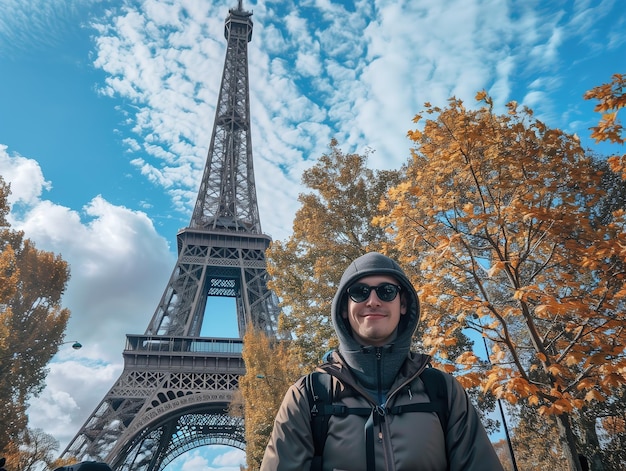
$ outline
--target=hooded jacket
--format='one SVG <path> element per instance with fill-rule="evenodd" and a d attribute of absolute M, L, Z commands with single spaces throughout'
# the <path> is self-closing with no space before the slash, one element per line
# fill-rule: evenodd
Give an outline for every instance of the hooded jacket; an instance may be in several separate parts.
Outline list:
<path fill-rule="evenodd" d="M 364 255 L 352 262 L 345 271 L 341 279 L 331 307 L 331 317 L 339 342 L 339 352 L 360 384 L 373 394 L 375 401 L 382 405 L 384 397 L 409 353 L 413 334 L 417 328 L 420 314 L 418 296 L 412 284 L 396 261 L 373 251 Z M 386 275 L 395 278 L 401 287 L 400 296 L 404 296 L 407 304 L 407 313 L 401 316 L 396 332 L 395 341 L 380 348 L 369 346 L 362 346 L 353 338 L 349 321 L 343 315 L 347 310 L 348 298 L 347 289 L 360 279 L 372 275 Z"/>
<path fill-rule="evenodd" d="M 376 408 L 380 410 L 416 402 L 430 402 L 419 374 L 428 366 L 430 356 L 410 352 L 411 340 L 419 321 L 420 312 L 418 296 L 409 279 L 395 261 L 379 253 L 368 253 L 353 261 L 343 274 L 332 304 L 331 316 L 339 341 L 339 349 L 331 354 L 326 362 L 317 369 L 332 374 L 333 403 L 353 408 Z M 377 425 L 374 446 L 376 470 L 395 471 L 499 471 L 503 469 L 475 410 L 461 385 L 450 375 L 443 373 L 447 386 L 449 411 L 448 429 L 444 431 L 437 415 L 431 412 L 411 413 L 388 415 Z M 371 275 L 387 275 L 395 278 L 401 287 L 400 295 L 405 297 L 407 312 L 401 316 L 394 340 L 383 347 L 362 346 L 353 338 L 349 322 L 343 315 L 347 308 L 348 298 L 346 290 L 359 279 Z M 305 388 L 305 381 L 302 377 L 287 392 L 276 417 L 272 434 L 261 465 L 261 471 L 309 471 L 314 452 L 310 415 L 311 406 Z M 323 470 L 360 471 L 366 470 L 366 425 L 368 418 L 351 414 L 344 416 L 330 416 L 323 457 Z"/>

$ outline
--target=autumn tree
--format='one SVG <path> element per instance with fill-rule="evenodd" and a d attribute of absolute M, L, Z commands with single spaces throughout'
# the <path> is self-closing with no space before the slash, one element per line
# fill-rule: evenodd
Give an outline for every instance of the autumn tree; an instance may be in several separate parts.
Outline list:
<path fill-rule="evenodd" d="M 592 401 L 586 404 L 579 412 L 576 426 L 582 451 L 585 456 L 591 456 L 591 464 L 592 470 L 603 466 L 606 471 L 619 471 L 626 468 L 626 430 L 614 426 L 626 417 L 626 384 L 616 387 L 611 397 L 606 401 Z M 596 157 L 593 161 L 593 165 L 601 174 L 601 184 L 604 194 L 594 213 L 594 226 L 601 226 L 613 223 L 615 218 L 619 219 L 626 208 L 626 181 L 622 179 L 620 174 L 613 171 L 611 166 L 604 158 Z M 603 463 L 597 463 L 598 457 L 593 457 L 592 450 L 597 449 L 601 444 L 604 451 L 603 456 Z M 626 272 L 626 261 L 617 257 L 613 257 L 615 266 L 621 265 L 621 270 Z"/>
<path fill-rule="evenodd" d="M 526 108 L 519 110 L 515 102 L 508 103 L 508 115 L 495 115 L 490 97 L 482 91 L 477 98 L 484 104 L 477 110 L 467 110 L 462 101 L 452 98 L 445 110 L 426 103 L 425 112 L 416 116 L 415 123 L 428 116 L 422 130 L 408 132 L 415 145 L 406 180 L 391 190 L 388 205 L 389 214 L 378 221 L 391 230 L 404 263 L 419 266 L 422 278 L 417 281 L 425 307 L 425 343 L 435 355 L 444 355 L 459 330 L 475 332 L 489 342 L 491 365 L 487 374 L 478 374 L 479 358 L 471 350 L 457 358 L 454 366 L 465 383 L 480 384 L 484 389 L 513 404 L 523 399 L 540 414 L 553 416 L 557 422 L 560 441 L 570 469 L 580 470 L 571 417 L 592 401 L 606 401 L 624 381 L 626 340 L 623 269 L 615 261 L 624 257 L 624 218 L 616 217 L 603 227 L 592 223 L 592 211 L 602 198 L 600 176 L 582 149 L 577 138 L 547 127 Z M 445 319 L 427 314 L 431 306 L 448 314 Z"/>
<path fill-rule="evenodd" d="M 231 407 L 231 414 L 237 415 L 242 413 L 245 419 L 246 459 L 248 469 L 254 470 L 259 469 L 265 449 L 270 437 L 275 417 L 283 398 L 289 387 L 302 373 L 298 364 L 290 360 L 288 353 L 288 344 L 284 341 L 280 341 L 268 337 L 263 332 L 249 329 L 243 337 L 244 346 L 242 354 L 246 367 L 246 374 L 239 379 L 239 388 L 240 396 Z"/>
<path fill-rule="evenodd" d="M 47 372 L 46 366 L 61 344 L 70 312 L 61 306 L 61 298 L 69 277 L 68 265 L 61 257 L 52 253 L 38 250 L 30 240 L 25 239 L 22 232 L 11 230 L 6 218 L 9 212 L 8 196 L 10 192 L 8 184 L 0 176 L 0 457 L 11 444 L 18 443 L 27 426 L 26 410 L 28 406 L 28 400 L 42 390 Z"/>
<path fill-rule="evenodd" d="M 58 441 L 53 437 L 40 429 L 25 429 L 20 433 L 19 444 L 11 444 L 9 453 L 5 454 L 7 461 L 6 467 L 7 471 L 34 471 L 42 469 L 42 465 L 47 469 L 55 469 L 59 466 L 62 466 L 59 461 L 55 459 L 55 454 L 59 447 Z"/>
<path fill-rule="evenodd" d="M 626 75 L 622 74 L 614 74 L 610 83 L 603 84 L 592 89 L 585 93 L 584 98 L 588 100 L 597 99 L 598 103 L 593 110 L 602 114 L 600 121 L 597 126 L 591 128 L 592 132 L 591 137 L 598 142 L 608 141 L 609 142 L 622 145 L 626 143 L 623 127 L 618 117 L 618 111 L 626 106 Z M 611 156 L 608 161 L 614 171 L 626 179 L 626 154 Z"/>
<path fill-rule="evenodd" d="M 595 424 L 597 418 L 601 419 L 603 434 L 602 440 L 605 445 L 607 470 L 622 470 L 626 464 L 626 430 L 624 426 L 626 415 L 626 386 L 622 385 L 610 401 L 593 403 L 583 411 L 583 418 Z M 626 141 L 621 123 L 618 118 L 618 112 L 626 106 L 626 95 L 624 91 L 626 83 L 626 76 L 622 74 L 614 74 L 611 82 L 595 87 L 583 96 L 588 100 L 594 99 L 599 101 L 594 110 L 603 114 L 597 126 L 591 128 L 592 132 L 591 137 L 598 142 L 603 142 L 607 141 L 614 144 L 623 145 Z M 619 219 L 626 209 L 626 154 L 610 156 L 607 161 L 599 160 L 596 163 L 603 176 L 603 187 L 608 191 L 598 216 L 600 224 L 611 223 L 615 217 Z M 616 259 L 616 263 L 626 263 L 623 258 Z"/>
<path fill-rule="evenodd" d="M 559 434 L 553 417 L 536 414 L 531 410 L 520 406 L 509 410 L 514 414 L 511 435 L 512 446 L 515 452 L 516 465 L 518 470 L 536 470 L 569 471 L 570 469 L 563 453 L 561 443 L 553 438 Z M 513 467 L 509 460 L 509 450 L 505 439 L 493 444 L 495 449 L 506 471 L 513 471 Z"/>
<path fill-rule="evenodd" d="M 555 439 L 558 435 L 558 428 L 553 416 L 537 414 L 533 408 L 523 407 L 523 399 L 517 408 L 509 408 L 513 426 L 511 432 L 511 439 L 518 468 L 522 470 L 538 470 L 549 469 L 553 471 L 569 471 L 569 467 L 560 441 Z"/>
<path fill-rule="evenodd" d="M 610 401 L 603 403 L 604 407 L 604 414 L 601 413 L 602 439 L 604 444 L 607 467 L 611 471 L 620 471 L 626 468 L 626 386 L 622 386 L 620 393 Z M 599 414 L 594 414 L 595 418 Z"/>
<path fill-rule="evenodd" d="M 292 353 L 296 361 L 304 366 L 317 364 L 325 352 L 335 346 L 334 332 L 330 321 L 330 306 L 339 280 L 346 266 L 353 260 L 370 250 L 384 250 L 389 240 L 383 228 L 371 225 L 372 218 L 379 215 L 379 203 L 390 187 L 398 182 L 399 171 L 374 171 L 367 167 L 368 154 L 363 155 L 342 153 L 336 140 L 331 140 L 329 153 L 322 156 L 315 165 L 303 173 L 302 182 L 310 191 L 299 196 L 300 207 L 295 216 L 292 235 L 285 242 L 275 241 L 267 252 L 268 270 L 272 278 L 270 287 L 281 299 L 282 313 L 279 326 L 282 331 L 293 335 Z"/>

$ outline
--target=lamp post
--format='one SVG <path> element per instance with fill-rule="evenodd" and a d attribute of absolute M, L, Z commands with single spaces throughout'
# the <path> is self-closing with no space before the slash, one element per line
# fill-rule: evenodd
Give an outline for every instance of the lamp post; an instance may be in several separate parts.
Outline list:
<path fill-rule="evenodd" d="M 501 400 L 499 397 L 497 400 L 500 413 L 502 420 L 506 438 L 513 468 L 513 471 L 518 471 L 518 470 L 514 453 L 504 412 Z M 483 335 L 483 340 L 489 363 L 492 364 L 489 356 L 489 352 L 486 339 Z"/>
<path fill-rule="evenodd" d="M 78 350 L 82 348 L 82 344 L 80 342 L 73 340 L 75 341 L 67 341 L 60 344 L 60 345 L 71 344 L 72 344 L 72 348 L 75 350 Z"/>
<path fill-rule="evenodd" d="M 275 376 L 262 374 L 255 374 L 255 379 L 264 381 L 268 388 L 272 391 L 280 390 L 283 386 L 286 380 Z M 281 398 L 282 400 L 282 395 Z"/>

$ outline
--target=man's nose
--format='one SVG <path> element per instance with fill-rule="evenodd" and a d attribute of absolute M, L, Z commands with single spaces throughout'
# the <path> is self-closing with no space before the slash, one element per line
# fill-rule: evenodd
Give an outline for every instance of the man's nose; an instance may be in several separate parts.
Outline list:
<path fill-rule="evenodd" d="M 376 292 L 376 290 L 372 289 L 371 290 L 367 299 L 366 298 L 366 303 L 367 305 L 372 304 L 377 304 L 377 305 L 381 304 L 381 301 Z"/>

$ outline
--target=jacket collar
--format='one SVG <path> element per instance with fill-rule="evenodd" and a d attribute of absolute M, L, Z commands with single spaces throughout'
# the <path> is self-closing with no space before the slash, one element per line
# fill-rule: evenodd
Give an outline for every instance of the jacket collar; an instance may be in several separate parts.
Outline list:
<path fill-rule="evenodd" d="M 337 378 L 343 383 L 350 386 L 366 396 L 372 396 L 371 391 L 376 389 L 376 385 L 372 389 L 370 384 L 363 384 L 356 374 L 353 368 L 347 364 L 345 360 L 339 352 L 333 351 L 327 358 L 326 362 L 319 366 L 317 370 L 326 372 Z M 396 372 L 388 388 L 385 389 L 388 396 L 392 395 L 395 391 L 414 379 L 417 376 L 427 367 L 431 357 L 425 354 L 410 352 L 404 358 L 402 363 Z M 373 371 L 369 371 L 368 379 L 373 377 Z M 370 358 L 376 356 L 370 354 Z"/>

